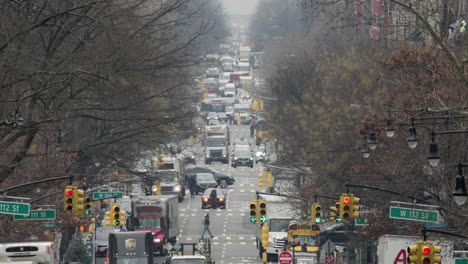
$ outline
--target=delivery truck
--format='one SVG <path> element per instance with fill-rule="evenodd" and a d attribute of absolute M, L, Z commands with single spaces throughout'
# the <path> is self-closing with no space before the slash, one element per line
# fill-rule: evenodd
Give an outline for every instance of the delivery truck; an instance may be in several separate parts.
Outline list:
<path fill-rule="evenodd" d="M 154 263 L 153 259 L 153 235 L 149 232 L 121 232 L 119 233 L 110 233 L 108 242 L 109 246 L 109 254 L 107 260 L 109 264 L 131 263 L 152 264 Z"/>
<path fill-rule="evenodd" d="M 138 196 L 132 197 L 132 212 L 130 216 L 129 229 L 135 231 L 150 231 L 154 236 L 154 251 L 159 253 L 162 257 L 167 254 L 167 250 L 165 246 L 167 243 L 176 244 L 176 237 L 180 234 L 179 224 L 178 197 L 175 195 L 156 195 L 154 196 Z"/>

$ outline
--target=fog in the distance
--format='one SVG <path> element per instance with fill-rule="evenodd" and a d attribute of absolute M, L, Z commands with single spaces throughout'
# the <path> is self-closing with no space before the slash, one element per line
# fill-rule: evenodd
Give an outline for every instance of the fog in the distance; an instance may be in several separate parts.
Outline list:
<path fill-rule="evenodd" d="M 223 3 L 225 12 L 228 15 L 249 15 L 253 14 L 257 5 L 258 1 L 259 0 L 222 0 L 221 2 Z"/>

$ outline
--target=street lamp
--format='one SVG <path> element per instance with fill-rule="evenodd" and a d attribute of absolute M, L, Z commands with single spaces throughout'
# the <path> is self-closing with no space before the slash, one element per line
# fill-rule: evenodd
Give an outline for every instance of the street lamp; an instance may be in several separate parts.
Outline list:
<path fill-rule="evenodd" d="M 466 201 L 468 197 L 467 190 L 466 192 L 465 179 L 463 173 L 463 167 L 464 167 L 468 166 L 467 164 L 462 164 L 460 163 L 457 165 L 458 169 L 458 174 L 456 178 L 456 186 L 455 190 L 452 194 L 455 201 L 458 205 L 463 205 Z"/>
<path fill-rule="evenodd" d="M 377 144 L 375 132 L 371 130 L 371 131 L 368 138 L 367 139 L 367 144 L 369 148 L 369 149 L 374 150 L 376 149 Z"/>
<path fill-rule="evenodd" d="M 368 146 L 367 148 L 367 143 L 368 141 L 366 136 L 364 136 L 364 144 L 362 144 L 361 155 L 362 153 L 363 158 L 367 159 L 370 155 L 370 152 Z"/>
<path fill-rule="evenodd" d="M 395 129 L 393 128 L 392 121 L 389 119 L 387 119 L 386 128 L 385 130 L 387 137 L 393 137 L 395 133 Z"/>
<path fill-rule="evenodd" d="M 435 144 L 435 133 L 433 132 L 431 133 L 432 139 L 432 141 L 429 146 L 429 150 L 428 159 L 429 163 L 432 167 L 436 167 L 439 164 L 440 160 L 440 156 L 438 152 L 438 146 L 436 142 Z"/>
<path fill-rule="evenodd" d="M 409 135 L 407 139 L 408 146 L 413 149 L 417 147 L 418 143 L 418 140 L 416 136 L 416 129 L 413 122 L 412 120 L 411 125 L 409 128 Z"/>

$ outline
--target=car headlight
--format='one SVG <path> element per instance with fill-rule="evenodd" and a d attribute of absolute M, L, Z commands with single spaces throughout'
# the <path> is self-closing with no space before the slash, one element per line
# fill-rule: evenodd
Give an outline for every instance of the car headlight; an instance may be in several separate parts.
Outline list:
<path fill-rule="evenodd" d="M 204 198 L 203 200 L 204 202 L 208 202 L 208 198 Z"/>
<path fill-rule="evenodd" d="M 153 192 L 157 192 L 157 186 L 152 186 L 152 190 Z"/>
<path fill-rule="evenodd" d="M 250 156 L 250 160 L 253 160 L 252 156 L 251 158 Z"/>
<path fill-rule="evenodd" d="M 236 157 L 233 159 L 237 160 L 239 158 Z"/>
<path fill-rule="evenodd" d="M 181 192 L 182 188 L 181 185 L 176 185 L 175 187 L 174 185 L 173 191 L 176 192 Z"/>
<path fill-rule="evenodd" d="M 154 242 L 157 243 L 161 242 L 161 239 L 154 239 Z"/>
<path fill-rule="evenodd" d="M 223 154 L 223 157 L 226 157 L 226 154 Z"/>
<path fill-rule="evenodd" d="M 191 156 L 191 159 L 195 159 L 195 157 L 193 156 Z"/>
<path fill-rule="evenodd" d="M 222 201 L 220 202 L 224 201 L 224 198 L 219 198 L 219 201 Z"/>
<path fill-rule="evenodd" d="M 208 154 L 205 156 L 208 158 L 211 156 Z"/>

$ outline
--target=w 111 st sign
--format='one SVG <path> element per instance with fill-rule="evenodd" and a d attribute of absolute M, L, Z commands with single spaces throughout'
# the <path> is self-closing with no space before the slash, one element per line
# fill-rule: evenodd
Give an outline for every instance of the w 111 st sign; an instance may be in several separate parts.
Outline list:
<path fill-rule="evenodd" d="M 439 214 L 438 211 L 434 211 L 417 209 L 407 208 L 395 207 L 391 206 L 390 209 L 390 218 L 418 221 L 427 222 L 438 222 L 438 218 Z"/>
<path fill-rule="evenodd" d="M 29 215 L 30 209 L 30 204 L 26 203 L 22 203 L 10 202 L 0 201 L 0 213 L 6 214 L 23 215 Z"/>
<path fill-rule="evenodd" d="M 29 215 L 14 215 L 14 220 L 52 220 L 56 219 L 56 210 L 52 209 L 53 210 L 31 210 Z"/>

